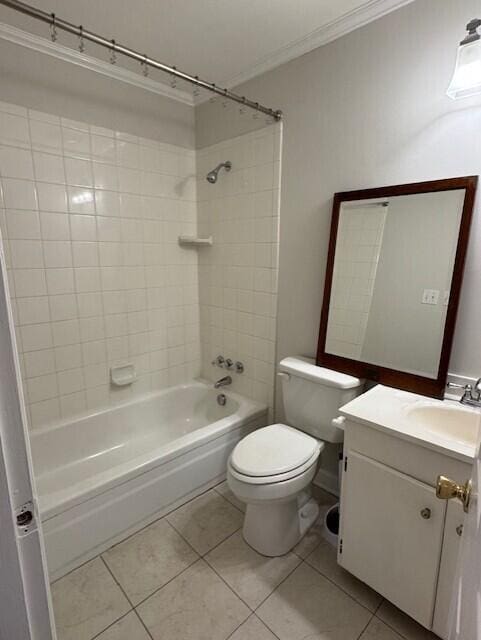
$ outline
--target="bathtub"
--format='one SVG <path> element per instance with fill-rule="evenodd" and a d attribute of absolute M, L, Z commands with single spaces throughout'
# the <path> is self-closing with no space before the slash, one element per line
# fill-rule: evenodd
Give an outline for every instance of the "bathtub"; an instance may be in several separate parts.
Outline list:
<path fill-rule="evenodd" d="M 224 389 L 227 400 L 224 407 L 217 403 L 218 391 L 202 381 L 195 381 L 143 396 L 131 402 L 33 431 L 31 441 L 39 509 L 45 540 L 49 570 L 52 579 L 58 578 L 127 536 L 223 480 L 229 455 L 236 443 L 249 432 L 267 423 L 267 407 Z"/>

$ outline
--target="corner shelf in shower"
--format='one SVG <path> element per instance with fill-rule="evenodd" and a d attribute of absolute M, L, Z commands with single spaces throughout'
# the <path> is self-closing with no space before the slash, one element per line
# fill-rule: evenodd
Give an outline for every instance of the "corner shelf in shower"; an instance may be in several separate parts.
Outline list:
<path fill-rule="evenodd" d="M 188 236 L 182 235 L 178 237 L 179 245 L 186 246 L 200 247 L 207 246 L 213 246 L 213 240 L 212 236 L 205 238 L 201 238 L 193 236 Z"/>

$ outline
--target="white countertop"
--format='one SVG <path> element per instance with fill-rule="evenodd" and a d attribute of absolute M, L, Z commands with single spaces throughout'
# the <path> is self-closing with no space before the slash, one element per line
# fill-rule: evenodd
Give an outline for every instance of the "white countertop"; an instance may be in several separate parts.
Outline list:
<path fill-rule="evenodd" d="M 380 385 L 378 385 L 340 408 L 340 414 L 347 418 L 378 430 L 460 460 L 472 464 L 476 454 L 476 447 L 464 441 L 451 436 L 444 437 L 421 424 L 408 415 L 410 409 L 417 405 L 421 406 L 428 404 L 457 407 L 464 411 L 478 412 L 481 421 L 481 413 L 478 409 L 462 406 L 457 402 L 449 399 L 442 401 Z"/>

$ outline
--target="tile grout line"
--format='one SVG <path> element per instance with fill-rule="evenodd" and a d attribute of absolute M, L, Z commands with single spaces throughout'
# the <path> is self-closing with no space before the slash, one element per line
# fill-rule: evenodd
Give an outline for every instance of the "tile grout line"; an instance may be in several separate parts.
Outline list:
<path fill-rule="evenodd" d="M 341 591 L 360 606 L 367 610 L 371 614 L 374 616 L 381 605 L 384 599 L 382 599 L 380 604 L 376 608 L 374 612 L 372 611 L 354 596 L 333 580 L 333 579 L 326 575 L 317 568 L 313 566 L 308 562 L 307 563 L 307 558 L 302 560 L 306 565 L 318 573 L 321 577 L 325 579 Z"/>
<path fill-rule="evenodd" d="M 106 631 L 125 618 L 133 612 L 133 609 L 131 609 L 106 627 L 96 634 L 89 639 L 85 639 L 88 640 L 95 640 Z"/>

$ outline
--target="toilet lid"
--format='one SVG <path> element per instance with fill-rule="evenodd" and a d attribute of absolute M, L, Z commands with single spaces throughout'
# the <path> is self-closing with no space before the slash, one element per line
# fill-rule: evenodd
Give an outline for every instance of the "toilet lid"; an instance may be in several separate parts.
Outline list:
<path fill-rule="evenodd" d="M 274 424 L 255 431 L 245 437 L 237 444 L 232 453 L 230 461 L 233 468 L 243 475 L 256 477 L 277 475 L 289 472 L 307 462 L 319 449 L 319 442 L 312 437 L 284 424 Z"/>

